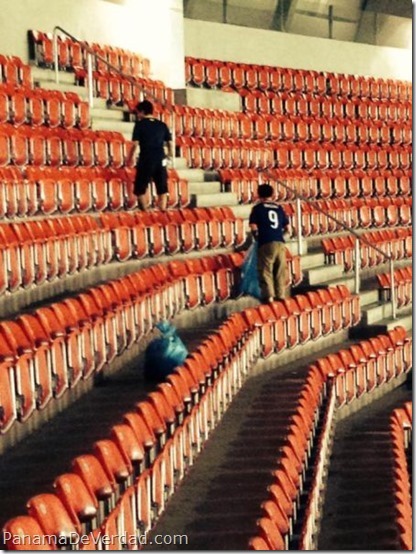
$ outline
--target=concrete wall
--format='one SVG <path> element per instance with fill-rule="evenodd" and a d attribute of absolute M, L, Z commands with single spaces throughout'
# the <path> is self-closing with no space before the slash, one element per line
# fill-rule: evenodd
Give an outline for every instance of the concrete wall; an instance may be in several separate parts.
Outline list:
<path fill-rule="evenodd" d="M 19 0 L 0 0 L 0 53 L 20 56 L 24 60 L 28 61 L 27 32 L 30 28 L 50 33 L 57 24 L 79 39 L 122 47 L 150 58 L 154 78 L 160 79 L 173 88 L 183 88 L 184 81 L 183 59 L 184 55 L 183 36 L 183 11 L 182 0 Z"/>
<path fill-rule="evenodd" d="M 239 62 L 255 63 L 276 66 L 309 69 L 410 80 L 412 79 L 412 54 L 411 50 L 344 42 L 249 28 L 195 20 L 184 19 L 185 53 L 188 56 Z"/>

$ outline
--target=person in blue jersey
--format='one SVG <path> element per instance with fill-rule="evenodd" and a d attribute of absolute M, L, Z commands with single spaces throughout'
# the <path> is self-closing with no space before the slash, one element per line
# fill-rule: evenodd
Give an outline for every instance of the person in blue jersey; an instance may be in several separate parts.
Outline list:
<path fill-rule="evenodd" d="M 133 131 L 132 140 L 134 144 L 126 161 L 127 166 L 136 155 L 137 149 L 141 148 L 136 166 L 136 174 L 133 192 L 137 196 L 139 208 L 146 211 L 146 194 L 149 183 L 153 180 L 155 184 L 158 198 L 158 206 L 160 210 L 165 211 L 167 207 L 168 179 L 167 170 L 167 165 L 172 156 L 172 137 L 168 126 L 163 122 L 153 116 L 153 105 L 148 99 L 138 103 L 136 109 L 137 119 Z M 167 151 L 166 157 L 165 147 Z"/>
<path fill-rule="evenodd" d="M 284 234 L 288 231 L 289 221 L 287 216 L 282 207 L 273 200 L 274 188 L 268 184 L 261 184 L 258 188 L 259 201 L 252 209 L 249 219 L 249 226 L 254 237 L 258 242 L 258 258 L 257 267 L 262 297 L 263 301 L 267 303 L 279 299 L 286 298 L 287 280 L 286 253 Z"/>

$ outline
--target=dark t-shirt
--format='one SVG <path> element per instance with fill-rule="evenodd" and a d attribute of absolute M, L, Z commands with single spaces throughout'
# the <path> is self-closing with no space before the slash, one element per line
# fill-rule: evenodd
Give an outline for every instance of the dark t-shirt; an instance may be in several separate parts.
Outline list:
<path fill-rule="evenodd" d="M 132 141 L 138 141 L 140 146 L 140 158 L 163 159 L 165 155 L 164 152 L 164 143 L 170 141 L 171 141 L 171 134 L 166 124 L 158 119 L 152 118 L 145 118 L 136 122 L 133 131 Z"/>
<path fill-rule="evenodd" d="M 289 222 L 288 218 L 282 207 L 273 201 L 267 202 L 260 202 L 254 206 L 251 212 L 249 220 L 249 224 L 256 224 L 258 229 L 258 242 L 259 246 L 269 242 L 284 242 L 283 233 Z"/>

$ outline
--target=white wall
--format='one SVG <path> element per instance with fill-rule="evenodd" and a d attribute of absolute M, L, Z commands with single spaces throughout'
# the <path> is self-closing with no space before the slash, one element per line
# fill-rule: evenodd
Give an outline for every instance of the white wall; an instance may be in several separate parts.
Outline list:
<path fill-rule="evenodd" d="M 27 32 L 30 28 L 52 33 L 54 26 L 59 25 L 79 39 L 122 47 L 150 58 L 154 78 L 160 79 L 173 88 L 182 88 L 184 83 L 183 59 L 184 55 L 183 36 L 183 13 L 182 0 L 0 0 L 0 53 L 20 56 L 23 60 L 28 61 Z"/>
<path fill-rule="evenodd" d="M 184 19 L 185 41 L 185 54 L 188 56 L 229 61 L 308 69 L 409 80 L 412 81 L 412 50 L 345 42 L 249 28 L 195 20 Z"/>

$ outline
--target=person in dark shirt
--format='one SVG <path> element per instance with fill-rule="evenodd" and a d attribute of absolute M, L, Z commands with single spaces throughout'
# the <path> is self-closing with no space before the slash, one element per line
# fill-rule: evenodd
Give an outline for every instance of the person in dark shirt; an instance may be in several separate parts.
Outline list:
<path fill-rule="evenodd" d="M 167 171 L 167 165 L 172 156 L 171 132 L 165 123 L 153 117 L 153 105 L 148 99 L 136 104 L 137 118 L 133 131 L 132 140 L 134 144 L 126 161 L 127 166 L 136 155 L 139 146 L 140 152 L 136 166 L 136 174 L 133 192 L 138 198 L 138 202 L 140 210 L 146 210 L 147 205 L 146 200 L 147 187 L 152 179 L 155 184 L 158 197 L 158 208 L 164 211 L 167 207 L 168 180 Z M 167 149 L 167 157 L 165 153 L 165 146 Z"/>
<path fill-rule="evenodd" d="M 268 184 L 263 184 L 258 187 L 259 202 L 252 209 L 249 219 L 249 225 L 254 237 L 258 242 L 258 270 L 260 287 L 263 301 L 267 303 L 279 299 L 285 298 L 287 285 L 286 250 L 284 236 L 288 229 L 289 221 L 287 216 L 282 207 L 273 201 L 274 189 Z"/>

